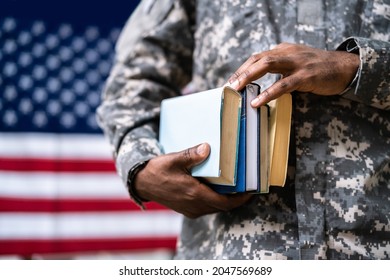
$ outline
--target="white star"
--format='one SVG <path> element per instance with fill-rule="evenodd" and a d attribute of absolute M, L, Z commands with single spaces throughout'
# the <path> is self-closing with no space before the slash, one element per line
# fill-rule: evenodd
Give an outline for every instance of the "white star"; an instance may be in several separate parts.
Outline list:
<path fill-rule="evenodd" d="M 111 45 L 109 41 L 105 39 L 101 39 L 98 41 L 97 48 L 99 52 L 100 53 L 104 55 L 105 54 L 106 54 L 111 51 Z"/>
<path fill-rule="evenodd" d="M 9 77 L 10 77 L 14 76 L 17 72 L 17 67 L 15 63 L 11 62 L 6 62 L 4 66 L 3 71 L 4 76 Z"/>
<path fill-rule="evenodd" d="M 96 92 L 90 92 L 92 93 L 88 94 L 87 99 L 86 97 L 88 104 L 92 107 L 96 107 L 100 102 L 100 97 L 98 93 Z"/>
<path fill-rule="evenodd" d="M 68 112 L 66 112 L 61 115 L 60 122 L 65 128 L 69 128 L 75 125 L 76 121 L 74 115 Z"/>
<path fill-rule="evenodd" d="M 87 67 L 87 66 L 86 62 L 82 59 L 78 58 L 79 59 L 74 60 L 73 65 L 74 71 L 79 74 L 85 71 L 86 71 Z"/>
<path fill-rule="evenodd" d="M 31 34 L 29 32 L 24 31 L 20 32 L 20 33 L 18 37 L 18 43 L 23 46 L 24 46 L 30 43 L 32 38 Z"/>
<path fill-rule="evenodd" d="M 72 34 L 73 33 L 71 25 L 67 24 L 62 24 L 59 28 L 58 33 L 61 39 L 65 39 L 70 37 Z"/>
<path fill-rule="evenodd" d="M 4 53 L 7 54 L 11 54 L 15 52 L 17 48 L 17 45 L 15 41 L 11 39 L 7 39 L 4 43 L 3 47 L 2 48 Z"/>
<path fill-rule="evenodd" d="M 18 95 L 17 92 L 16 88 L 13 86 L 7 86 L 4 91 L 4 99 L 10 101 L 12 101 L 16 99 Z"/>
<path fill-rule="evenodd" d="M 3 30 L 7 32 L 9 32 L 13 31 L 16 27 L 16 23 L 15 19 L 11 18 L 5 18 L 5 19 L 3 23 Z"/>
<path fill-rule="evenodd" d="M 66 61 L 70 60 L 73 56 L 73 52 L 72 51 L 69 47 L 64 46 L 60 48 L 59 52 L 59 56 L 62 61 Z"/>
<path fill-rule="evenodd" d="M 95 70 L 90 70 L 92 71 L 88 71 L 86 75 L 86 79 L 88 83 L 90 86 L 94 86 L 98 84 L 101 80 L 101 78 L 99 72 Z"/>
<path fill-rule="evenodd" d="M 54 116 L 58 115 L 61 111 L 61 104 L 56 100 L 51 100 L 48 102 L 47 109 L 48 113 Z"/>
<path fill-rule="evenodd" d="M 76 53 L 78 53 L 82 51 L 86 46 L 86 43 L 84 39 L 79 37 L 76 37 L 73 39 L 72 46 Z"/>
<path fill-rule="evenodd" d="M 19 65 L 23 66 L 21 67 L 26 67 L 30 65 L 32 63 L 32 59 L 31 54 L 24 52 L 22 52 L 19 57 L 19 62 L 18 60 Z"/>
<path fill-rule="evenodd" d="M 98 128 L 98 125 L 96 119 L 96 115 L 92 113 L 91 115 L 90 113 L 87 119 L 87 123 L 91 128 L 96 129 Z"/>
<path fill-rule="evenodd" d="M 22 98 L 24 99 L 20 100 L 19 107 L 19 111 L 23 113 L 23 114 L 27 114 L 31 112 L 33 110 L 33 106 L 31 100 L 26 98 Z"/>
<path fill-rule="evenodd" d="M 46 42 L 46 46 L 51 50 L 55 48 L 59 45 L 59 40 L 56 35 L 51 34 L 47 36 Z"/>
<path fill-rule="evenodd" d="M 68 89 L 66 89 L 62 91 L 60 95 L 60 99 L 63 105 L 68 105 L 74 102 L 75 98 L 75 94 L 71 91 Z"/>
<path fill-rule="evenodd" d="M 99 36 L 99 31 L 97 27 L 91 26 L 86 29 L 85 35 L 86 39 L 90 42 L 96 40 Z"/>
<path fill-rule="evenodd" d="M 45 55 L 46 53 L 46 49 L 44 45 L 40 43 L 37 43 L 33 46 L 32 51 L 33 56 L 39 58 Z"/>
<path fill-rule="evenodd" d="M 60 67 L 60 60 L 55 56 L 51 55 L 47 58 L 46 62 L 46 66 L 51 70 L 55 70 Z"/>
<path fill-rule="evenodd" d="M 42 103 L 47 99 L 47 95 L 48 95 L 44 88 L 35 88 L 34 92 L 32 97 L 34 101 L 38 103 Z"/>
<path fill-rule="evenodd" d="M 76 80 L 74 83 L 74 90 L 78 95 L 82 95 L 86 93 L 88 89 L 88 87 L 87 83 L 82 80 Z"/>
<path fill-rule="evenodd" d="M 77 102 L 74 107 L 74 110 L 77 116 L 82 117 L 86 116 L 89 112 L 89 108 L 85 103 L 81 102 Z"/>
<path fill-rule="evenodd" d="M 32 88 L 33 84 L 33 80 L 31 79 L 32 78 L 26 75 L 22 75 L 19 79 L 19 83 L 18 84 L 20 88 L 24 90 L 28 90 Z"/>
<path fill-rule="evenodd" d="M 32 120 L 33 124 L 37 126 L 38 127 L 42 127 L 46 125 L 48 121 L 47 117 L 45 113 L 46 112 L 40 111 L 36 111 L 38 112 L 35 112 L 33 117 Z"/>
<path fill-rule="evenodd" d="M 65 83 L 70 81 L 73 80 L 74 76 L 74 74 L 72 70 L 70 68 L 66 67 L 62 67 L 62 68 L 59 74 L 61 80 Z"/>
<path fill-rule="evenodd" d="M 59 91 L 61 87 L 61 83 L 60 83 L 59 79 L 55 78 L 49 78 L 49 80 L 47 82 L 47 88 L 49 92 L 53 93 Z"/>
<path fill-rule="evenodd" d="M 38 36 L 45 32 L 46 28 L 43 22 L 41 21 L 38 21 L 34 22 L 32 26 L 31 31 L 34 36 Z"/>
<path fill-rule="evenodd" d="M 47 75 L 47 71 L 46 68 L 41 65 L 37 65 L 35 66 L 34 67 L 32 73 L 33 78 L 36 80 L 41 80 L 45 79 Z"/>
<path fill-rule="evenodd" d="M 12 126 L 16 124 L 18 120 L 17 114 L 12 110 L 6 110 L 3 116 L 3 122 L 8 126 Z"/>

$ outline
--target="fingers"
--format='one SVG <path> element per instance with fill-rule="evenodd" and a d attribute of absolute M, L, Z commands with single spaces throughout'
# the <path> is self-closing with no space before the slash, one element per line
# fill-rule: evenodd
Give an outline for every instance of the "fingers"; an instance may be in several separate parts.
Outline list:
<path fill-rule="evenodd" d="M 297 79 L 292 76 L 291 76 L 280 79 L 268 88 L 261 92 L 256 98 L 251 101 L 251 106 L 256 108 L 266 104 L 267 103 L 281 96 L 281 95 L 295 91 L 298 87 L 298 83 Z"/>
<path fill-rule="evenodd" d="M 201 144 L 187 149 L 180 152 L 176 153 L 173 154 L 175 158 L 176 163 L 177 163 L 183 166 L 188 169 L 190 169 L 204 161 L 209 155 L 210 151 L 210 147 L 207 143 L 203 143 Z"/>

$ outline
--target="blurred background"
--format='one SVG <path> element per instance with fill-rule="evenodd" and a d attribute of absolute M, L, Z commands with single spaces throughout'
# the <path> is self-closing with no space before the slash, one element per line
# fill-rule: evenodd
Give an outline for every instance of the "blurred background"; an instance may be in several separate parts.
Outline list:
<path fill-rule="evenodd" d="M 95 110 L 100 102 L 100 95 L 114 58 L 114 45 L 121 29 L 139 1 L 112 0 L 108 1 L 76 0 L 59 1 L 43 0 L 0 0 L 0 259 L 113 259 L 118 258 L 151 259 L 170 259 L 174 251 L 177 235 L 180 229 L 180 216 L 157 204 L 149 203 L 147 211 L 142 211 L 128 199 L 128 195 L 115 171 L 108 143 L 96 123 Z"/>

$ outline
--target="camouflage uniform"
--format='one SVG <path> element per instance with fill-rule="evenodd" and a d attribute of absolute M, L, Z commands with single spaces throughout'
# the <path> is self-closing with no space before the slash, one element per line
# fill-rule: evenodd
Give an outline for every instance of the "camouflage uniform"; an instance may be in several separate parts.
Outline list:
<path fill-rule="evenodd" d="M 230 212 L 208 215 L 194 220 L 184 219 L 176 259 L 390 259 L 390 42 L 390 0 L 327 0 L 217 1 L 160 0 L 142 2 L 125 27 L 117 44 L 117 59 L 107 83 L 103 101 L 98 111 L 99 120 L 114 149 L 118 172 L 125 182 L 130 168 L 138 162 L 162 154 L 157 140 L 159 105 L 162 99 L 180 94 L 183 87 L 190 82 L 194 92 L 223 85 L 228 77 L 254 52 L 264 51 L 281 42 L 300 43 L 328 50 L 338 49 L 360 53 L 361 64 L 355 81 L 349 90 L 337 96 L 327 97 L 295 92 L 289 175 L 288 184 L 283 188 L 272 187 L 269 194 L 256 196 L 247 204 Z M 265 88 L 275 80 L 275 75 L 267 75 L 259 81 Z"/>

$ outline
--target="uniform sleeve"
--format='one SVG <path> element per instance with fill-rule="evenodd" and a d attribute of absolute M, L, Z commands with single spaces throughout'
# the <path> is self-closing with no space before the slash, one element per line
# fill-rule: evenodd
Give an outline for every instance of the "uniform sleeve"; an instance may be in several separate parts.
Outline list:
<path fill-rule="evenodd" d="M 192 1 L 158 0 L 160 1 L 142 1 L 129 19 L 122 31 L 116 46 L 116 59 L 103 91 L 102 102 L 97 110 L 98 123 L 103 130 L 111 145 L 116 164 L 117 170 L 124 183 L 126 183 L 129 170 L 138 162 L 147 160 L 161 154 L 161 149 L 157 140 L 160 103 L 162 99 L 180 94 L 181 88 L 189 82 L 191 75 L 192 63 L 193 38 L 192 34 L 193 16 Z"/>
<path fill-rule="evenodd" d="M 349 99 L 355 100 L 383 110 L 390 110 L 390 42 L 357 37 L 350 37 L 338 47 L 338 50 L 342 50 L 359 53 L 360 59 L 360 66 L 354 83 L 350 90 L 346 91 L 343 96 Z"/>

